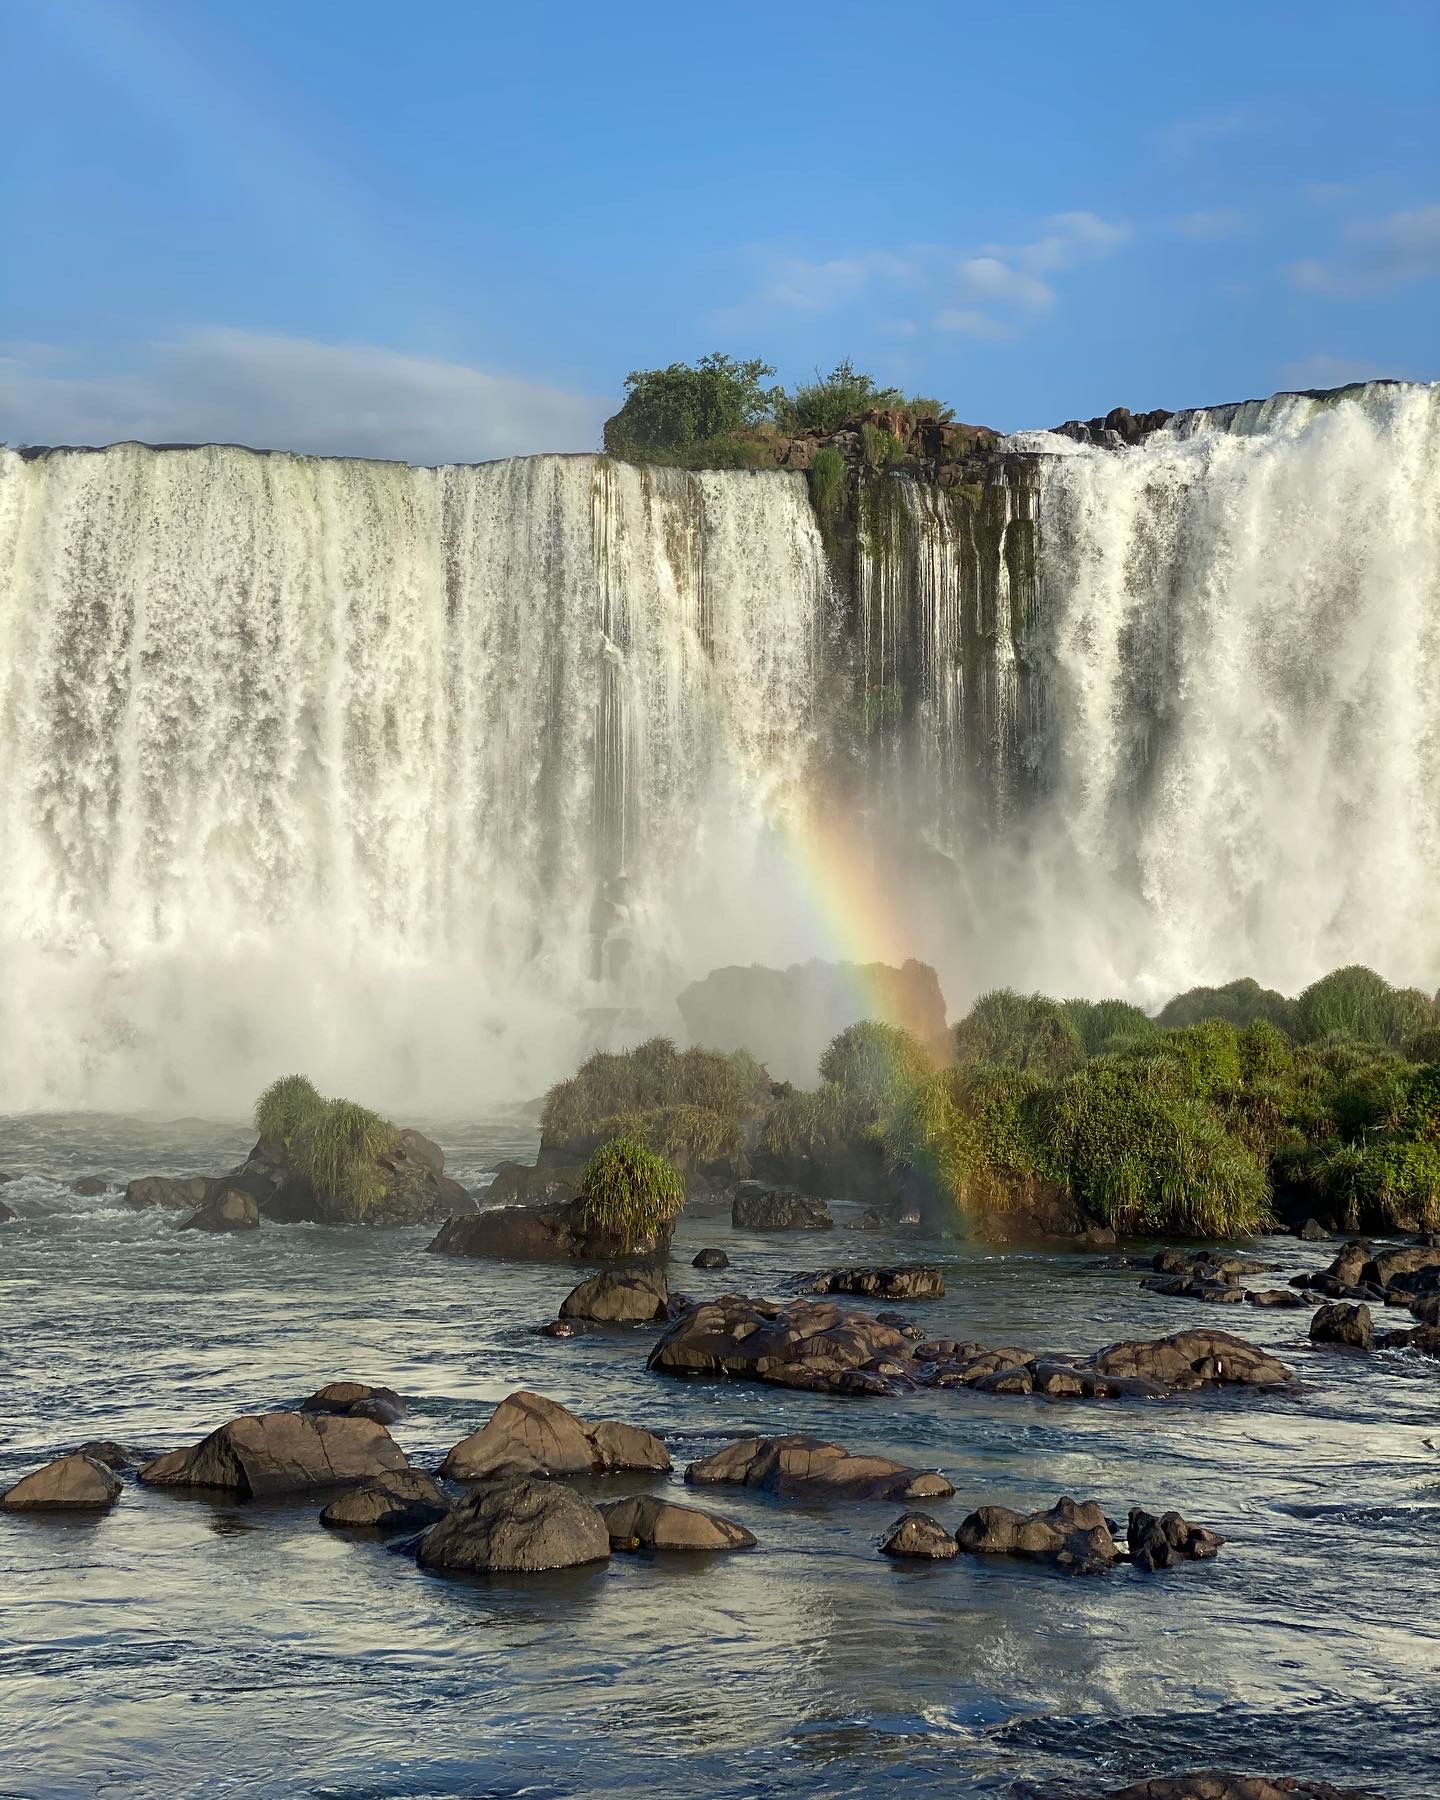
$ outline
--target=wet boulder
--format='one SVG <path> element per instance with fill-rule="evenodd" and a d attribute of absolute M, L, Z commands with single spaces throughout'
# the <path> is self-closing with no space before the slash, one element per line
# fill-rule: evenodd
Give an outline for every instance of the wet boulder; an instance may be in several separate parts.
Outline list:
<path fill-rule="evenodd" d="M 953 1558 L 958 1554 L 958 1545 L 953 1534 L 948 1531 L 930 1514 L 912 1511 L 904 1514 L 893 1524 L 880 1543 L 880 1553 L 900 1558 L 941 1560 Z"/>
<path fill-rule="evenodd" d="M 0 1496 L 0 1509 L 14 1512 L 31 1511 L 93 1511 L 109 1509 L 122 1492 L 122 1483 L 112 1468 L 102 1461 L 87 1455 L 76 1453 L 52 1462 L 24 1477 Z"/>
<path fill-rule="evenodd" d="M 724 1552 L 753 1547 L 757 1540 L 746 1528 L 723 1516 L 651 1496 L 639 1496 L 600 1505 L 599 1510 L 606 1523 L 612 1549 L 624 1551 L 648 1550 L 655 1551 Z"/>
<path fill-rule="evenodd" d="M 117 1472 L 135 1467 L 144 1459 L 114 1440 L 88 1440 L 76 1448 L 72 1454 L 93 1460 Z"/>
<path fill-rule="evenodd" d="M 179 1227 L 184 1230 L 198 1230 L 219 1234 L 244 1232 L 258 1229 L 261 1223 L 260 1211 L 254 1195 L 245 1189 L 223 1182 L 212 1183 L 212 1190 L 202 1206 Z"/>
<path fill-rule="evenodd" d="M 1369 1307 L 1363 1304 L 1334 1303 L 1321 1306 L 1311 1319 L 1309 1332 L 1310 1342 L 1367 1350 L 1373 1347 L 1373 1322 Z"/>
<path fill-rule="evenodd" d="M 327 1384 L 301 1403 L 301 1412 L 368 1418 L 387 1427 L 405 1416 L 405 1407 L 398 1394 L 389 1387 L 344 1380 Z"/>
<path fill-rule="evenodd" d="M 1424 1244 L 1388 1249 L 1377 1253 L 1361 1270 L 1360 1281 L 1387 1291 L 1398 1285 L 1407 1288 L 1412 1286 L 1411 1278 L 1422 1274 L 1428 1278 L 1422 1285 L 1430 1286 L 1429 1275 L 1432 1270 L 1436 1279 L 1440 1279 L 1440 1250 Z"/>
<path fill-rule="evenodd" d="M 157 1175 L 138 1178 L 129 1182 L 124 1191 L 124 1205 L 134 1210 L 149 1210 L 157 1208 L 194 1211 L 203 1206 L 209 1195 L 211 1177 L 193 1176 L 180 1178 Z"/>
<path fill-rule="evenodd" d="M 0 1201 L 0 1223 L 13 1221 L 16 1216 L 11 1208 L 2 1201 Z"/>
<path fill-rule="evenodd" d="M 1247 1290 L 1245 1297 L 1247 1302 L 1254 1306 L 1271 1309 L 1306 1308 L 1313 1303 L 1306 1292 L 1287 1287 L 1258 1290 Z"/>
<path fill-rule="evenodd" d="M 723 1270 L 729 1266 L 729 1259 L 727 1254 L 719 1248 L 708 1247 L 701 1249 L 692 1260 L 692 1267 L 707 1270 Z"/>
<path fill-rule="evenodd" d="M 607 1523 L 596 1507 L 560 1483 L 538 1478 L 522 1478 L 478 1486 L 443 1519 L 426 1530 L 417 1549 L 421 1567 L 466 1572 L 536 1572 L 579 1566 L 609 1559 L 611 1545 Z"/>
<path fill-rule="evenodd" d="M 80 1197 L 94 1198 L 104 1194 L 111 1185 L 109 1179 L 105 1176 L 90 1174 L 73 1178 L 67 1181 L 66 1186 L 70 1192 Z"/>
<path fill-rule="evenodd" d="M 1296 1228 L 1295 1236 L 1303 1242 L 1321 1242 L 1329 1240 L 1330 1234 L 1320 1222 L 1312 1216 L 1307 1218 Z"/>
<path fill-rule="evenodd" d="M 967 1516 L 956 1533 L 958 1548 L 971 1554 L 1012 1556 L 1043 1561 L 1071 1574 L 1091 1574 L 1107 1572 L 1121 1557 L 1109 1523 L 1097 1501 L 1078 1503 L 1064 1496 L 1050 1508 L 1026 1515 L 1001 1506 L 984 1506 Z"/>
<path fill-rule="evenodd" d="M 144 1484 L 163 1487 L 208 1487 L 256 1498 L 369 1481 L 409 1467 L 408 1459 L 383 1426 L 370 1419 L 300 1412 L 281 1412 L 235 1418 L 191 1448 L 174 1452 L 143 1465 L 138 1476 Z"/>
<path fill-rule="evenodd" d="M 367 1156 L 363 1181 L 357 1180 L 346 1191 L 320 1192 L 291 1160 L 287 1146 L 275 1139 L 260 1139 L 245 1163 L 228 1178 L 254 1194 L 263 1217 L 278 1223 L 311 1223 L 389 1228 L 441 1223 L 451 1217 L 473 1213 L 476 1203 L 465 1187 L 444 1174 L 444 1153 L 437 1144 L 411 1128 L 396 1130 L 388 1148 Z"/>
<path fill-rule="evenodd" d="M 452 1510 L 452 1502 L 432 1477 L 416 1469 L 399 1470 L 350 1489 L 324 1508 L 319 1515 L 320 1524 L 333 1528 L 363 1528 L 388 1531 L 419 1531 L 441 1520 Z"/>
<path fill-rule="evenodd" d="M 441 1476 L 462 1481 L 485 1481 L 522 1474 L 555 1477 L 639 1470 L 664 1473 L 672 1466 L 663 1442 L 650 1433 L 614 1420 L 588 1425 L 555 1401 L 521 1389 L 498 1404 L 485 1426 L 453 1446 L 441 1464 Z"/>
<path fill-rule="evenodd" d="M 600 1323 L 649 1323 L 667 1318 L 670 1298 L 667 1280 L 663 1272 L 652 1266 L 636 1266 L 602 1270 L 574 1288 L 560 1305 L 561 1319 L 575 1318 Z"/>
<path fill-rule="evenodd" d="M 1238 1385 L 1264 1387 L 1287 1385 L 1294 1378 L 1291 1369 L 1253 1344 L 1225 1332 L 1195 1329 L 1152 1341 L 1125 1341 L 1109 1347 L 1089 1359 L 1089 1367 L 1099 1378 L 1135 1377 L 1155 1383 L 1164 1389 L 1184 1391 L 1210 1386 Z"/>
<path fill-rule="evenodd" d="M 907 1265 L 884 1268 L 861 1268 L 832 1270 L 802 1277 L 802 1291 L 815 1294 L 848 1294 L 895 1300 L 918 1300 L 940 1298 L 946 1293 L 942 1271 L 936 1266 Z"/>
<path fill-rule="evenodd" d="M 1212 1770 L 1141 1781 L 1090 1800 L 1383 1800 L 1375 1791 L 1335 1787 L 1326 1781 L 1303 1778 L 1253 1776 Z"/>
<path fill-rule="evenodd" d="M 1128 1516 L 1127 1543 L 1132 1562 L 1147 1572 L 1167 1568 L 1180 1561 L 1211 1559 L 1226 1542 L 1222 1535 L 1186 1521 L 1177 1511 L 1169 1511 L 1158 1517 L 1140 1508 L 1132 1508 Z"/>
<path fill-rule="evenodd" d="M 655 1257 L 667 1250 L 674 1229 L 668 1224 L 637 1240 L 627 1240 L 595 1224 L 583 1199 L 569 1198 L 537 1205 L 493 1205 L 467 1216 L 448 1218 L 427 1248 L 437 1254 L 498 1260 L 552 1262 L 577 1261 L 600 1264 L 635 1261 L 636 1257 Z"/>
<path fill-rule="evenodd" d="M 894 1392 L 912 1387 L 910 1342 L 900 1331 L 862 1313 L 843 1310 L 826 1302 L 798 1301 L 785 1305 L 733 1295 L 699 1303 L 672 1322 L 650 1354 L 648 1368 L 675 1375 L 724 1375 L 815 1391 L 856 1394 Z"/>
<path fill-rule="evenodd" d="M 767 1189 L 761 1182 L 745 1181 L 736 1188 L 732 1204 L 732 1226 L 736 1229 L 756 1231 L 782 1231 L 832 1229 L 834 1220 L 826 1204 L 818 1198 L 791 1192 Z"/>
<path fill-rule="evenodd" d="M 851 1453 L 839 1445 L 799 1434 L 739 1440 L 688 1466 L 684 1478 L 689 1485 L 737 1485 L 784 1497 L 905 1501 L 951 1497 L 955 1490 L 946 1478 L 933 1471 L 923 1471 L 882 1457 Z"/>

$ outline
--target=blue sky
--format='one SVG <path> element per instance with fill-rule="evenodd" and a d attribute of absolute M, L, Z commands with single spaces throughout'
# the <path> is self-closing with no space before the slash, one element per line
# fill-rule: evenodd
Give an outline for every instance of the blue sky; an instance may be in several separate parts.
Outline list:
<path fill-rule="evenodd" d="M 1008 428 L 1044 426 L 1118 405 L 1176 407 L 1367 376 L 1440 377 L 1440 8 L 1433 0 L 1241 5 L 875 5 L 510 4 L 304 0 L 0 0 L 9 143 L 0 174 L 0 440 L 219 439 L 433 460 L 592 446 L 629 370 L 720 349 L 766 356 L 790 382 L 847 354 L 882 378 L 948 399 L 962 418 Z"/>

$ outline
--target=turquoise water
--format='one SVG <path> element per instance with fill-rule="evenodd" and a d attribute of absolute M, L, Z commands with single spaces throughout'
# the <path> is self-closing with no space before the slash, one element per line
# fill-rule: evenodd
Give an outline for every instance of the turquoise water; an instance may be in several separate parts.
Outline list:
<path fill-rule="evenodd" d="M 1297 1396 L 1201 1395 L 1162 1404 L 1051 1403 L 951 1391 L 861 1400 L 650 1375 L 646 1330 L 553 1340 L 535 1335 L 577 1276 L 560 1269 L 428 1257 L 428 1233 L 269 1227 L 241 1239 L 215 1239 L 33 1176 L 2 1190 L 18 1220 L 0 1229 L 0 1485 L 92 1435 L 160 1451 L 190 1442 L 234 1414 L 292 1404 L 325 1380 L 350 1376 L 393 1384 L 412 1409 L 394 1434 L 416 1462 L 431 1464 L 508 1392 L 525 1385 L 592 1417 L 622 1417 L 663 1434 L 680 1469 L 734 1432 L 807 1431 L 947 1471 L 958 1495 L 932 1509 L 952 1526 L 974 1505 L 1096 1497 L 1120 1520 L 1130 1504 L 1177 1508 L 1230 1538 L 1215 1563 L 1081 1581 L 1006 1562 L 897 1566 L 875 1550 L 896 1505 L 809 1506 L 717 1489 L 702 1500 L 754 1530 L 756 1551 L 714 1560 L 615 1558 L 605 1567 L 521 1580 L 440 1578 L 382 1547 L 320 1529 L 316 1505 L 227 1505 L 134 1487 L 100 1520 L 0 1518 L 0 1796 L 575 1797 L 647 1793 L 725 1796 L 1084 1794 L 1188 1766 L 1230 1765 L 1371 1784 L 1395 1800 L 1431 1800 L 1440 1763 L 1440 1627 L 1433 1603 L 1440 1538 L 1440 1364 L 1396 1352 L 1368 1359 L 1308 1350 L 1305 1313 L 1209 1308 L 1143 1293 L 1134 1274 L 1079 1257 L 995 1253 L 963 1242 L 845 1233 L 763 1238 L 732 1234 L 725 1213 L 686 1213 L 676 1240 L 671 1285 L 691 1294 L 777 1291 L 787 1274 L 840 1261 L 943 1260 L 948 1297 L 903 1309 L 934 1334 L 1077 1351 L 1199 1323 L 1240 1331 L 1292 1360 L 1305 1384 Z M 129 1176 L 231 1167 L 249 1146 L 241 1127 L 74 1117 L 0 1120 L 0 1168 Z M 479 1186 L 496 1159 L 533 1148 L 530 1122 L 520 1115 L 481 1126 L 435 1126 L 458 1177 Z M 1327 1261 L 1327 1250 L 1280 1239 L 1260 1246 L 1291 1271 Z M 707 1242 L 729 1251 L 727 1272 L 688 1267 Z M 668 1486 L 617 1477 L 605 1494 Z"/>

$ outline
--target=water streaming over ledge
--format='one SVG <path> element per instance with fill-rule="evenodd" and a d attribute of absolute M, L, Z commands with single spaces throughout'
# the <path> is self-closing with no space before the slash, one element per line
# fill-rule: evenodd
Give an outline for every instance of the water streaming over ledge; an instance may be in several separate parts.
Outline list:
<path fill-rule="evenodd" d="M 1440 920 L 1440 404 L 1435 387 L 1384 386 L 1180 416 L 1136 450 L 1101 450 L 1042 435 L 1017 442 L 983 489 L 944 490 L 889 477 L 866 484 L 851 556 L 833 565 L 800 475 L 639 470 L 592 457 L 543 457 L 438 471 L 219 448 L 0 455 L 0 1077 L 15 1103 L 219 1108 L 289 1065 L 399 1108 L 534 1093 L 572 1059 L 587 1031 L 669 1024 L 676 988 L 717 963 L 899 949 L 937 963 L 953 1006 L 995 981 L 1159 999 L 1183 985 L 1246 973 L 1291 988 L 1348 959 L 1431 986 Z M 879 869 L 891 916 L 884 944 L 816 924 L 846 916 L 844 881 L 795 828 L 810 808 Z"/>

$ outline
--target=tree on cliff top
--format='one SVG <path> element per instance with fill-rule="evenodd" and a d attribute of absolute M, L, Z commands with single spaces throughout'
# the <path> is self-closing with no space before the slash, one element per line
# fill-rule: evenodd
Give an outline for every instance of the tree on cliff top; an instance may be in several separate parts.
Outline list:
<path fill-rule="evenodd" d="M 773 367 L 757 359 L 740 360 L 715 352 L 701 358 L 694 366 L 676 362 L 663 369 L 630 372 L 625 381 L 627 397 L 620 411 L 605 422 L 603 435 L 606 452 L 620 457 L 641 458 L 709 441 L 751 427 L 772 416 L 781 389 L 763 387 L 765 378 L 776 373 Z"/>
<path fill-rule="evenodd" d="M 809 428 L 829 435 L 866 412 L 878 409 L 902 409 L 919 416 L 934 417 L 943 421 L 953 418 L 953 409 L 929 398 L 907 396 L 899 388 L 879 385 L 870 374 L 856 370 L 849 358 L 845 358 L 826 376 L 816 369 L 814 381 L 799 385 L 792 396 L 781 396 L 775 414 L 783 429 L 798 432 Z"/>

